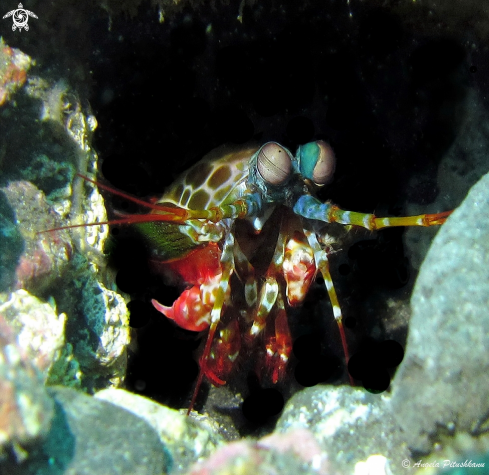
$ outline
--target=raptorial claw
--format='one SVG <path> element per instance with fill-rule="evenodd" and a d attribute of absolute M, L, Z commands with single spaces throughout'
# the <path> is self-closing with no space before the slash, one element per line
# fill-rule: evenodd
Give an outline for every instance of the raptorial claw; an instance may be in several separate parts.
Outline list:
<path fill-rule="evenodd" d="M 266 367 L 271 369 L 271 378 L 274 385 L 284 377 L 292 347 L 292 340 L 287 319 L 287 316 L 281 295 L 277 300 L 278 313 L 275 319 L 274 326 L 274 335 L 268 338 L 265 345 L 266 349 Z"/>
<path fill-rule="evenodd" d="M 176 324 L 182 328 L 192 331 L 202 331 L 208 328 L 210 323 L 210 312 L 212 308 L 202 302 L 200 286 L 195 286 L 184 291 L 171 307 L 164 306 L 154 299 L 150 301 L 157 310 L 168 318 L 174 320 Z"/>
<path fill-rule="evenodd" d="M 157 310 L 168 318 L 174 320 L 176 324 L 182 328 L 193 331 L 203 331 L 209 327 L 211 320 L 211 314 L 215 301 L 215 294 L 222 277 L 220 262 L 220 251 L 214 242 L 203 248 L 195 250 L 184 258 L 163 264 L 175 271 L 188 283 L 196 285 L 184 291 L 171 307 L 164 306 L 153 298 L 152 303 Z"/>
<path fill-rule="evenodd" d="M 215 385 L 223 385 L 231 371 L 234 363 L 239 353 L 241 346 L 241 341 L 238 320 L 232 319 L 227 326 L 218 332 L 218 336 L 214 338 L 210 352 L 207 359 L 201 358 L 200 365 L 205 376 Z"/>
<path fill-rule="evenodd" d="M 283 264 L 283 273 L 287 286 L 287 299 L 290 306 L 295 306 L 301 303 L 304 299 L 316 275 L 317 269 L 314 260 L 314 253 L 310 246 L 296 234 L 294 237 L 289 240 L 285 248 L 285 252 Z"/>

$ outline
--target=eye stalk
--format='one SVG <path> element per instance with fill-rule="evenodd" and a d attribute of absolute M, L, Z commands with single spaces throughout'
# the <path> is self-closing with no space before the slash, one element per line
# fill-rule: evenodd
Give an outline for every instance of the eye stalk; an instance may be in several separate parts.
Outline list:
<path fill-rule="evenodd" d="M 290 178 L 292 167 L 292 158 L 289 152 L 284 148 L 275 142 L 269 142 L 262 146 L 262 147 L 258 154 L 257 163 L 258 172 L 266 183 L 277 186 L 286 182 Z"/>
<path fill-rule="evenodd" d="M 299 170 L 301 174 L 304 178 L 312 181 L 315 185 L 320 186 L 328 184 L 332 181 L 336 164 L 336 159 L 332 147 L 324 141 L 320 140 L 319 141 L 308 143 L 299 147 L 297 153 L 297 158 Z"/>

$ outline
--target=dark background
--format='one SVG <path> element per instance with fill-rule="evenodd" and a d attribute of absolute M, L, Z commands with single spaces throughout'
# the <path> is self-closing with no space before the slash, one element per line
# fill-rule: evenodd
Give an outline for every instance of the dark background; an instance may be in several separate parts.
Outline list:
<path fill-rule="evenodd" d="M 272 8 L 262 4 L 244 9 L 242 24 L 237 20 L 235 7 L 181 11 L 160 25 L 152 10 L 141 7 L 136 18 L 114 17 L 109 33 L 104 18 L 94 24 L 90 35 L 98 40 L 91 62 L 94 83 L 91 105 L 100 124 L 94 142 L 101 155 L 103 176 L 111 185 L 141 197 L 160 195 L 174 178 L 220 144 L 276 141 L 295 151 L 297 145 L 320 138 L 331 142 L 338 159 L 335 183 L 321 191 L 321 199 L 330 199 L 345 209 L 389 215 L 402 215 L 407 203 L 418 203 L 420 211 L 437 197 L 436 171 L 439 162 L 456 137 L 464 115 L 464 99 L 475 67 L 470 61 L 462 38 L 452 34 L 431 35 L 406 29 L 402 18 L 389 10 L 356 5 L 351 15 L 345 1 L 304 7 L 291 2 Z M 138 334 L 138 349 L 130 358 L 129 388 L 176 407 L 187 407 L 197 372 L 194 354 L 199 342 L 195 335 L 179 329 L 151 308 L 149 300 L 155 297 L 169 305 L 179 292 L 168 287 L 145 266 L 146 252 L 143 243 L 119 228 L 112 262 L 119 271 L 118 286 L 132 295 L 131 321 Z M 346 319 L 347 337 L 354 353 L 366 348 L 366 343 L 394 338 L 403 346 L 406 327 L 388 335 L 383 326 L 382 302 L 387 296 L 405 302 L 415 277 L 402 243 L 402 229 L 375 234 L 357 232 L 354 239 L 346 240 L 332 260 L 332 271 Z M 347 382 L 338 334 L 323 285 L 316 285 L 301 310 L 290 312 L 291 326 L 299 343 L 292 361 L 289 380 L 278 386 L 280 393 L 270 393 L 250 368 L 240 368 L 229 386 L 245 396 L 245 414 L 254 425 L 264 423 L 275 409 L 259 417 L 250 416 L 250 407 L 279 404 L 272 398 L 288 397 L 298 385 L 293 379 L 293 368 L 304 386 L 317 382 L 342 383 Z M 205 386 L 196 408 L 205 404 Z M 130 210 L 119 199 L 112 206 Z M 241 431 L 252 430 L 242 422 Z M 300 348 L 310 349 L 305 358 Z M 264 403 L 264 395 L 273 401 Z"/>
<path fill-rule="evenodd" d="M 136 15 L 109 14 L 88 4 L 65 5 L 57 12 L 44 10 L 45 21 L 38 23 L 39 35 L 19 36 L 5 30 L 5 41 L 48 64 L 55 47 L 64 50 L 63 61 L 53 66 L 53 77 L 64 71 L 72 84 L 79 83 L 99 123 L 93 142 L 101 160 L 101 181 L 138 197 L 160 196 L 176 177 L 216 147 L 226 143 L 243 144 L 276 141 L 295 151 L 298 145 L 322 138 L 333 146 L 338 160 L 334 182 L 320 191 L 320 199 L 333 201 L 344 209 L 387 215 L 404 215 L 408 205 L 418 204 L 419 213 L 438 196 L 437 166 L 457 137 L 469 106 L 466 98 L 470 86 L 485 88 L 484 35 L 449 20 L 459 14 L 444 11 L 445 17 L 422 6 L 407 9 L 376 6 L 376 2 L 284 2 L 259 2 L 244 8 L 240 23 L 236 4 L 184 8 L 159 22 L 155 9 L 147 3 L 140 4 Z M 178 328 L 152 308 L 150 301 L 154 297 L 169 306 L 182 289 L 170 287 L 148 268 L 148 248 L 129 228 L 113 228 L 108 250 L 119 288 L 131 295 L 131 323 L 136 333 L 127 382 L 130 389 L 175 407 L 188 407 L 198 369 L 196 361 L 199 336 Z M 371 344 L 394 339 L 402 348 L 406 337 L 406 307 L 416 274 L 402 240 L 402 228 L 375 234 L 356 230 L 341 238 L 331 259 L 331 270 L 345 318 L 347 338 L 352 352 L 396 352 L 384 344 L 382 351 Z M 240 392 L 247 402 L 243 407 L 248 423 L 230 409 L 242 434 L 262 426 L 297 388 L 319 382 L 342 385 L 348 381 L 337 329 L 322 281 L 317 283 L 300 309 L 289 311 L 289 321 L 296 341 L 288 378 L 275 391 L 241 361 L 223 393 L 204 407 L 210 412 L 222 410 L 233 394 Z M 107 195 L 111 211 L 138 212 L 132 204 Z M 70 58 L 87 58 L 84 73 L 70 62 Z M 195 408 L 203 409 L 209 388 L 205 385 Z M 37 3 L 24 5 L 42 16 Z M 393 310 L 386 310 L 386 299 L 396 302 Z M 390 376 L 396 365 L 390 362 Z"/>

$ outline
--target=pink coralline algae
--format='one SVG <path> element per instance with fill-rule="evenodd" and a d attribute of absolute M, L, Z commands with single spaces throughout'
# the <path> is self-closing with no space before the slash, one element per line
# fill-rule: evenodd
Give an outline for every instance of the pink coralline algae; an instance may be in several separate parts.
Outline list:
<path fill-rule="evenodd" d="M 31 58 L 17 49 L 8 47 L 0 38 L 0 106 L 1 106 L 8 101 L 12 93 L 24 85 L 27 77 L 27 72 L 31 65 Z"/>
<path fill-rule="evenodd" d="M 46 435 L 49 431 L 54 410 L 53 402 L 47 394 L 43 385 L 43 377 L 35 366 L 30 362 L 30 358 L 17 344 L 14 332 L 0 314 L 0 460 L 9 447 L 13 447 L 18 459 L 25 456 L 24 448 L 36 440 Z"/>
<path fill-rule="evenodd" d="M 15 285 L 16 289 L 25 289 L 31 291 L 39 291 L 51 284 L 55 278 L 61 275 L 63 269 L 70 259 L 72 252 L 71 240 L 69 234 L 65 231 L 38 234 L 39 232 L 54 228 L 58 225 L 56 215 L 50 208 L 43 193 L 32 184 L 26 181 L 11 182 L 7 187 L 2 189 L 15 213 L 19 228 L 25 243 L 24 251 L 20 258 L 16 271 L 17 281 Z"/>
<path fill-rule="evenodd" d="M 297 429 L 285 434 L 272 434 L 257 441 L 240 441 L 229 444 L 219 449 L 210 457 L 206 460 L 197 464 L 186 475 L 225 475 L 238 474 L 273 475 L 279 473 L 283 475 L 332 475 L 328 462 L 311 432 L 306 429 Z"/>

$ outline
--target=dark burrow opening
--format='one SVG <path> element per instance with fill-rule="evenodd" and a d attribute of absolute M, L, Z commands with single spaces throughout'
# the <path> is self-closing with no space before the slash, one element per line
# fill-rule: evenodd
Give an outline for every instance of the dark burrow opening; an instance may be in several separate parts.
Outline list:
<path fill-rule="evenodd" d="M 112 186 L 143 198 L 161 195 L 173 180 L 212 149 L 225 143 L 263 143 L 272 139 L 295 151 L 298 145 L 320 139 L 330 142 L 338 159 L 334 183 L 320 190 L 320 200 L 330 200 L 345 209 L 401 217 L 410 202 L 425 206 L 437 197 L 436 171 L 438 162 L 455 138 L 462 119 L 457 113 L 464 99 L 469 66 L 461 40 L 453 36 L 434 38 L 409 28 L 394 12 L 358 3 L 351 17 L 346 2 L 306 4 L 284 1 L 279 8 L 264 4 L 244 9 L 242 24 L 237 19 L 234 5 L 223 5 L 216 9 L 184 10 L 160 24 L 153 9 L 146 4 L 135 19 L 115 16 L 108 32 L 106 17 L 94 22 L 92 34 L 99 40 L 92 59 L 93 83 L 92 107 L 99 123 L 94 142 L 102 161 L 103 179 Z M 375 233 L 359 230 L 344 233 L 331 258 L 331 271 L 345 317 L 345 332 L 352 354 L 371 355 L 369 368 L 354 367 L 351 371 L 374 392 L 377 387 L 386 389 L 405 343 L 408 300 L 416 275 L 402 241 L 403 229 Z M 176 408 L 188 407 L 198 370 L 197 357 L 203 336 L 181 329 L 153 309 L 150 302 L 153 297 L 169 306 L 183 289 L 171 286 L 148 266 L 148 250 L 136 234 L 122 226 L 111 230 L 111 265 L 118 270 L 116 284 L 131 295 L 131 324 L 137 337 L 130 356 L 127 383 L 129 389 Z M 223 400 L 240 391 L 244 402 L 233 416 L 240 433 L 255 433 L 273 423 L 282 405 L 297 389 L 319 383 L 347 384 L 346 370 L 337 329 L 323 282 L 316 282 L 302 307 L 288 312 L 295 343 L 287 380 L 275 387 L 261 383 L 251 364 L 240 363 Z M 205 405 L 209 387 L 205 383 L 195 408 L 217 413 L 231 411 L 213 402 Z M 119 198 L 109 206 L 127 212 Z M 394 311 L 386 305 L 387 298 L 395 302 Z"/>

